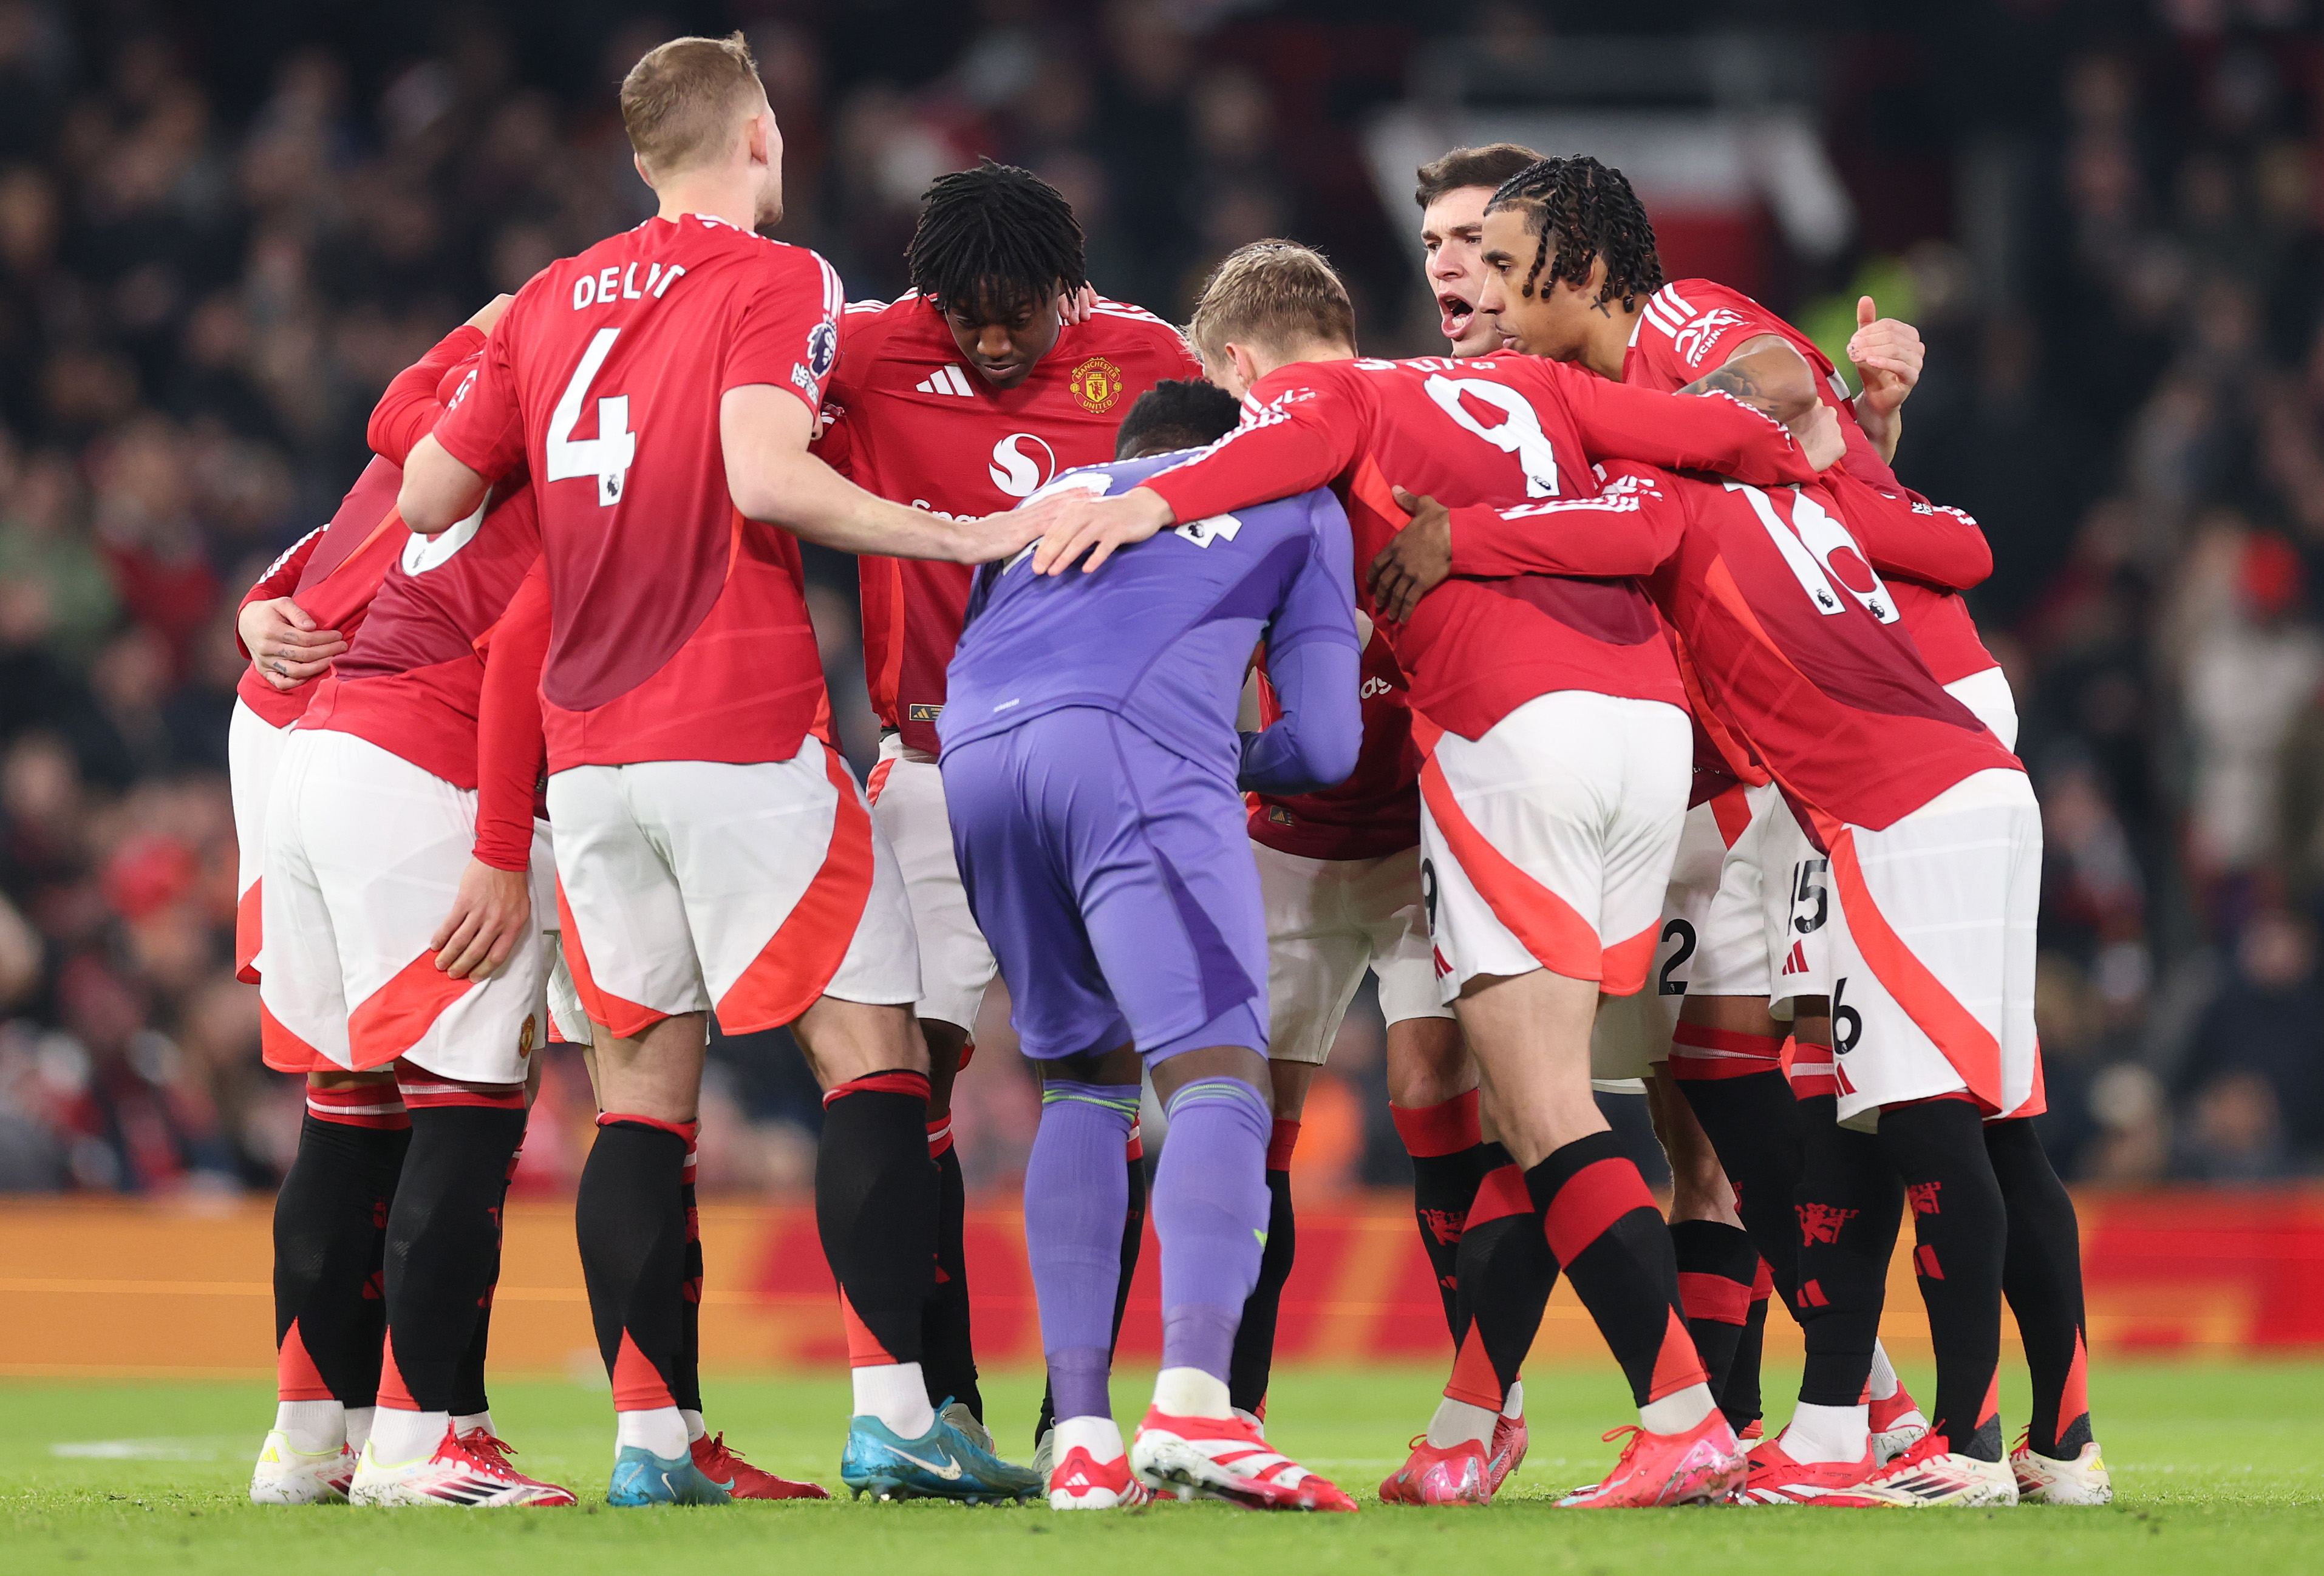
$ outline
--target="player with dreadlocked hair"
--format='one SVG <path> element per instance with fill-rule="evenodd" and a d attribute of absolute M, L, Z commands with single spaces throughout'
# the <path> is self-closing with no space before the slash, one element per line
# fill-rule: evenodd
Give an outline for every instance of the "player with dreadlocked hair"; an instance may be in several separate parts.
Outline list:
<path fill-rule="evenodd" d="M 1834 1126 L 1838 1095 L 1860 1103 L 1878 1073 L 1854 1008 L 1840 1050 L 1856 1050 L 1849 1090 L 1836 1077 L 1826 922 L 1837 904 L 1823 849 L 1811 842 L 1770 785 L 1745 789 L 1752 813 L 1727 848 L 1716 893 L 1683 915 L 1677 890 L 1663 932 L 1665 977 L 1687 985 L 1671 1039 L 1655 1046 L 1681 1098 L 1664 1101 L 1668 1115 L 1698 1118 L 1741 1192 L 1741 1221 L 1808 1328 L 1809 1373 L 1790 1429 L 1757 1452 L 1748 1496 L 1763 1501 L 1831 1498 L 1860 1461 L 1902 1457 L 1873 1478 L 1875 1494 L 1898 1504 L 1973 1502 L 2017 1494 L 2064 1503 L 2101 1503 L 2111 1492 L 2089 1421 L 2078 1242 L 2070 1203 L 2029 1129 L 2040 1100 L 1987 1116 L 1980 1147 L 1957 1101 L 1887 1110 L 1876 1138 Z M 2016 721 L 2006 680 L 1978 640 L 1959 594 L 1990 572 L 1990 552 L 1972 521 L 1908 493 L 1888 469 L 1923 354 L 1917 334 L 1861 298 L 1849 352 L 1863 392 L 1847 400 L 1829 362 L 1805 336 L 1743 294 L 1703 279 L 1663 282 L 1649 222 L 1621 173 L 1582 158 L 1545 161 L 1507 183 L 1491 205 L 1524 214 L 1535 256 L 1513 245 L 1508 277 L 1545 295 L 1524 347 L 1653 389 L 1729 392 L 1785 419 L 1819 400 L 1840 414 L 1849 453 L 1835 476 L 1848 520 L 1932 675 L 2007 747 Z M 1886 1242 L 1909 1192 L 1941 1373 L 1933 1420 L 1923 1421 L 1874 1340 L 1885 1284 Z M 2001 1295 L 2018 1316 L 2037 1395 L 2034 1428 L 2006 1466 L 1991 1397 Z M 1714 1252 L 1726 1234 L 1689 1223 L 1698 1247 Z M 1706 1303 L 1744 1304 L 1705 1276 Z M 1783 1074 L 1786 1027 L 1774 1013 L 1790 1013 L 1790 1088 Z M 1808 1231 L 1809 1211 L 1841 1230 Z M 1731 1405 L 1743 1387 L 1737 1373 L 1721 1398 Z M 1725 1208 L 1700 1217 L 1735 1221 Z"/>
<path fill-rule="evenodd" d="M 893 302 L 853 302 L 845 312 L 816 452 L 843 474 L 880 496 L 946 514 L 975 517 L 1011 507 L 1065 469 L 1113 459 L 1116 427 L 1139 395 L 1165 379 L 1201 376 L 1178 332 L 1140 309 L 1100 299 L 1086 285 L 1083 232 L 1064 196 L 1027 171 L 987 161 L 934 181 L 906 255 L 911 292 Z M 866 557 L 860 565 L 866 677 L 884 733 L 871 785 L 873 816 L 897 850 L 918 933 L 923 994 L 917 1010 L 931 1056 L 928 1147 L 941 1177 L 937 1286 L 925 1322 L 923 1366 L 930 1401 L 966 1424 L 982 1422 L 963 1251 L 964 1183 L 949 1130 L 952 1082 L 971 1055 L 978 1011 L 997 965 L 970 912 L 954 857 L 936 756 L 948 667 L 963 622 L 972 576 L 964 567 L 918 561 Z M 1125 1163 L 1141 1164 L 1133 1123 Z"/>

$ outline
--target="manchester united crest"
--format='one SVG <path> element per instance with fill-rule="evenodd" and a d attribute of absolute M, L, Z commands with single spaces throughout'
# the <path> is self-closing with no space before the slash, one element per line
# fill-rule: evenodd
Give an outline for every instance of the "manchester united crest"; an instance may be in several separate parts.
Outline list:
<path fill-rule="evenodd" d="M 1092 356 L 1074 368 L 1068 380 L 1070 390 L 1085 410 L 1093 414 L 1103 414 L 1117 403 L 1124 391 L 1125 383 L 1124 374 L 1117 364 L 1104 356 Z"/>

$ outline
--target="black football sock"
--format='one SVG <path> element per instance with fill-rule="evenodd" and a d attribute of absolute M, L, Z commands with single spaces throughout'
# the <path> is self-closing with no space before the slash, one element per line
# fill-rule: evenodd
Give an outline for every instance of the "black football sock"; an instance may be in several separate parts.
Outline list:
<path fill-rule="evenodd" d="M 380 1282 L 387 1215 L 410 1137 L 408 1116 L 393 1084 L 382 1083 L 336 1089 L 309 1088 L 297 1152 L 281 1187 L 273 1215 L 273 1286 L 278 1351 L 278 1398 L 286 1401 L 337 1401 L 348 1407 L 374 1405 L 386 1322 Z"/>
<path fill-rule="evenodd" d="M 1279 1119 L 1274 1120 L 1264 1173 L 1270 1197 L 1269 1219 L 1257 1280 L 1244 1304 L 1231 1354 L 1229 1376 L 1231 1405 L 1261 1415 L 1269 1381 L 1282 1294 L 1292 1269 L 1296 1252 L 1296 1227 L 1289 1166 L 1301 1123 Z"/>
<path fill-rule="evenodd" d="M 1963 1099 L 1941 1099 L 1882 1109 L 1877 1138 L 1904 1184 L 1917 1239 L 1914 1264 L 1927 1311 L 1937 1371 L 1935 1403 L 1930 1411 L 1932 1432 L 1943 1434 L 1951 1451 L 1984 1461 L 2000 1461 L 2004 1453 L 1997 1396 L 2002 1284 L 2008 1219 L 1984 1139 L 1982 1117 L 1975 1105 Z"/>
<path fill-rule="evenodd" d="M 681 1173 L 680 1203 L 687 1230 L 683 1272 L 680 1339 L 671 1387 L 675 1405 L 699 1416 L 703 1410 L 700 1383 L 700 1317 L 706 1267 L 700 1229 L 696 1181 L 698 1145 L 690 1141 Z"/>
<path fill-rule="evenodd" d="M 1457 1327 L 1452 1376 L 1444 1391 L 1448 1398 L 1498 1411 L 1503 1407 L 1530 1350 L 1559 1270 L 1526 1186 L 1525 1175 L 1498 1143 L 1481 1146 L 1493 1164 L 1478 1186 L 1459 1236 L 1455 1265 Z"/>
<path fill-rule="evenodd" d="M 1143 1147 L 1137 1123 L 1133 1120 L 1128 1148 L 1127 1168 L 1128 1199 L 1120 1252 L 1120 1267 L 1112 1316 L 1111 1357 L 1118 1349 L 1120 1331 L 1141 1249 L 1148 1200 L 1148 1182 Z M 1055 1425 L 1054 1395 L 1046 1383 L 1034 1432 L 1035 1445 Z"/>
<path fill-rule="evenodd" d="M 925 1310 L 934 1287 L 939 1200 L 936 1167 L 929 1161 L 926 1129 L 928 1079 L 916 1071 L 877 1072 L 837 1085 L 827 1092 L 816 1175 L 817 1226 L 822 1244 L 840 1292 L 849 1331 L 851 1364 L 859 1367 L 921 1362 Z"/>
<path fill-rule="evenodd" d="M 489 1412 L 486 1374 L 492 1311 L 502 1264 L 502 1247 L 505 1232 L 505 1200 L 521 1156 L 521 1142 L 506 1166 L 499 1193 L 493 1203 L 494 1238 L 489 1277 L 468 1345 L 463 1352 L 456 1374 L 450 1410 L 455 1417 L 476 1415 Z"/>
<path fill-rule="evenodd" d="M 684 1166 L 696 1125 L 608 1112 L 599 1115 L 599 1130 L 583 1168 L 576 1204 L 576 1233 L 595 1334 L 612 1383 L 616 1411 L 644 1411 L 675 1407 L 678 1359 L 683 1344 L 687 1230 L 682 1194 Z"/>
<path fill-rule="evenodd" d="M 1855 1406 L 1865 1399 L 1901 1207 L 1901 1190 L 1893 1166 L 1871 1136 L 1836 1126 L 1834 1097 L 1825 1094 L 1801 1102 L 1806 1134 L 1804 1172 L 1798 1188 L 1793 1239 L 1800 1278 L 1795 1309 L 1806 1345 L 1800 1399 L 1816 1406 Z"/>
<path fill-rule="evenodd" d="M 1690 1221 L 1673 1223 L 1669 1229 L 1677 1269 L 1679 1292 L 1688 1327 L 1713 1391 L 1724 1408 L 1725 1391 L 1750 1309 L 1752 1285 L 1760 1267 L 1760 1258 L 1746 1230 L 1716 1221 Z"/>
<path fill-rule="evenodd" d="M 1673 1077 L 1710 1140 L 1736 1194 L 1738 1218 L 1788 1304 L 1793 1299 L 1798 1281 L 1798 1239 L 1793 1203 L 1804 1166 L 1804 1127 L 1791 1084 L 1779 1069 L 1726 1078 Z"/>
<path fill-rule="evenodd" d="M 462 1103 L 441 1103 L 410 1095 L 411 1143 L 388 1221 L 385 1280 L 389 1372 L 383 1375 L 382 1403 L 417 1412 L 462 1412 L 460 1371 L 493 1285 L 500 1248 L 499 1207 L 510 1161 L 523 1136 L 526 1116 L 521 1091 L 504 1097 L 477 1093 L 457 1097 Z"/>
<path fill-rule="evenodd" d="M 1457 1346 L 1460 1333 L 1457 1289 L 1457 1258 L 1462 1229 L 1486 1169 L 1488 1150 L 1480 1137 L 1478 1092 L 1473 1090 L 1434 1106 L 1410 1108 L 1390 1105 L 1390 1116 L 1411 1161 L 1415 1180 L 1415 1212 L 1422 1243 L 1438 1286 L 1447 1323 Z"/>
<path fill-rule="evenodd" d="M 1746 1321 L 1720 1397 L 1720 1409 L 1738 1435 L 1763 1416 L 1764 1405 L 1761 1379 L 1765 1332 L 1772 1293 L 1771 1280 L 1763 1261 L 1758 1267 Z"/>
<path fill-rule="evenodd" d="M 1526 1183 L 1553 1254 L 1625 1372 L 1639 1407 L 1706 1381 L 1704 1370 L 1686 1330 L 1669 1230 L 1637 1168 L 1613 1133 L 1601 1130 L 1563 1146 L 1526 1173 Z"/>
<path fill-rule="evenodd" d="M 2093 1437 L 2087 1390 L 2087 1335 L 2078 1223 L 2073 1203 L 2058 1178 L 2030 1119 L 1986 1123 L 1985 1140 L 2006 1212 L 2007 1239 L 2002 1286 L 2019 1328 L 2034 1387 L 2028 1441 L 2034 1451 L 2052 1459 L 2072 1460 Z"/>
<path fill-rule="evenodd" d="M 959 1400 L 982 1422 L 983 1409 L 973 1349 L 970 1299 L 964 1256 L 964 1180 L 959 1157 L 951 1140 L 949 1115 L 927 1124 L 930 1154 L 937 1174 L 937 1212 L 934 1285 L 923 1319 L 923 1377 L 931 1405 Z"/>

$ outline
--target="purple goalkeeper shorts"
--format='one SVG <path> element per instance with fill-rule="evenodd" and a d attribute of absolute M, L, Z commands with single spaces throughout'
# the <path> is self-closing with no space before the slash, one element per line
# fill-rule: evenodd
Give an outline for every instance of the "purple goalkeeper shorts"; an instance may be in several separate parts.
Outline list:
<path fill-rule="evenodd" d="M 1231 783 L 1165 749 L 1108 711 L 1068 707 L 944 752 L 942 770 L 956 857 L 970 905 L 1012 996 L 1012 1021 L 1026 1055 L 1041 1059 L 1108 1051 L 1130 1042 L 1150 1062 L 1206 1046 L 1239 1046 L 1266 1055 L 1268 1015 L 1264 916 L 1243 802 Z"/>

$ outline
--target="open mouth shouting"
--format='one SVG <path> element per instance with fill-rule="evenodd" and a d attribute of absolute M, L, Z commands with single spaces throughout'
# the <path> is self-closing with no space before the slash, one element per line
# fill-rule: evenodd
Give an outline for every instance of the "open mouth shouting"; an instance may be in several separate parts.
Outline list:
<path fill-rule="evenodd" d="M 1447 340 L 1457 341 L 1469 332 L 1474 319 L 1474 307 L 1472 302 L 1453 292 L 1447 291 L 1439 294 L 1437 299 L 1442 317 L 1441 330 Z"/>

